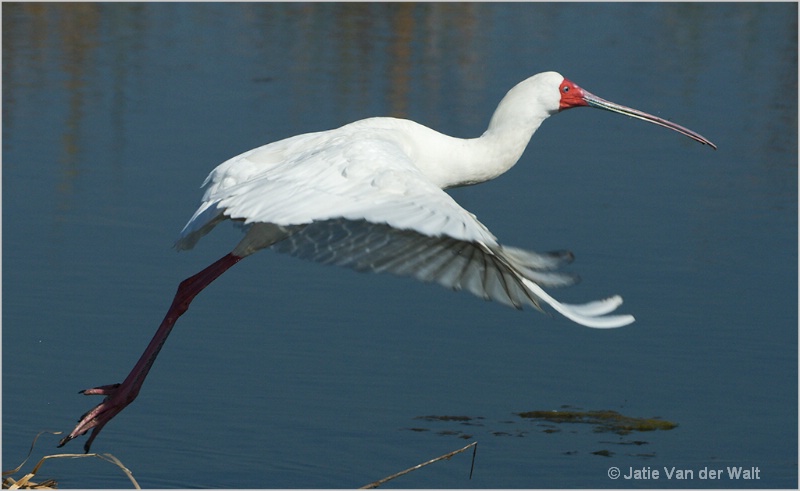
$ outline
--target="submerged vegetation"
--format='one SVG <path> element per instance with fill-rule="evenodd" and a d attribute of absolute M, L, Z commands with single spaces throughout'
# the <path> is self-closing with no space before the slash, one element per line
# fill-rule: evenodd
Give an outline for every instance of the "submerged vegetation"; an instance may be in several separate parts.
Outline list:
<path fill-rule="evenodd" d="M 592 433 L 620 435 L 617 441 L 600 440 L 594 444 L 617 446 L 632 448 L 651 444 L 643 439 L 630 439 L 625 437 L 634 432 L 652 432 L 658 430 L 673 430 L 679 424 L 656 417 L 645 418 L 628 416 L 613 410 L 597 410 L 587 411 L 569 406 L 563 406 L 558 410 L 537 410 L 513 413 L 521 419 L 496 421 L 492 422 L 481 416 L 460 416 L 442 415 L 420 416 L 413 419 L 429 423 L 423 427 L 417 426 L 405 429 L 419 433 L 428 432 L 442 436 L 455 436 L 459 438 L 470 439 L 479 436 L 474 433 L 481 433 L 480 427 L 484 428 L 483 432 L 496 437 L 524 437 L 536 433 L 553 434 L 578 433 L 577 428 L 564 433 L 563 424 L 592 426 Z M 613 457 L 617 452 L 602 448 L 598 450 L 568 448 L 563 451 L 563 455 L 577 455 L 584 451 L 596 456 Z M 650 452 L 625 453 L 633 457 L 652 458 L 657 454 Z M 568 440 L 562 441 L 576 443 L 581 440 L 572 440 L 567 436 Z"/>
<path fill-rule="evenodd" d="M 614 433 L 620 435 L 627 435 L 634 431 L 641 432 L 660 430 L 670 430 L 676 428 L 678 424 L 658 417 L 644 418 L 627 416 L 612 410 L 603 410 L 585 411 L 567 406 L 563 406 L 561 410 L 538 410 L 514 413 L 525 420 L 537 420 L 552 424 L 543 425 L 542 433 L 556 433 L 561 430 L 555 425 L 567 423 L 580 423 L 594 425 L 594 433 Z M 443 415 L 429 415 L 413 418 L 428 422 L 434 425 L 449 424 L 458 424 L 462 426 L 476 426 L 483 427 L 491 424 L 483 417 Z M 529 429 L 513 431 L 507 426 L 516 423 L 513 421 L 500 421 L 496 423 L 504 425 L 503 430 L 489 430 L 494 436 L 524 436 L 529 433 Z M 441 435 L 462 435 L 462 432 L 450 429 L 437 431 Z M 431 429 L 424 427 L 406 428 L 416 432 L 425 432 Z"/>
<path fill-rule="evenodd" d="M 539 410 L 519 413 L 517 415 L 526 419 L 542 420 L 554 423 L 581 423 L 595 425 L 595 432 L 611 432 L 621 435 L 626 435 L 634 431 L 670 430 L 679 426 L 675 423 L 657 418 L 641 418 L 626 416 L 612 410 L 587 411 L 571 410 L 560 410 L 547 411 Z"/>

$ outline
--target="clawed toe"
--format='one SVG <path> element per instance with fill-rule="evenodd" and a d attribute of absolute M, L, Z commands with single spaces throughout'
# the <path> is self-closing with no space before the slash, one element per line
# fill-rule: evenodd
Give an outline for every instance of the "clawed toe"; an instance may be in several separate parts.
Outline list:
<path fill-rule="evenodd" d="M 121 384 L 118 383 L 96 387 L 91 389 L 87 389 L 79 391 L 80 394 L 89 395 L 103 395 L 108 396 L 112 395 L 118 389 Z"/>
<path fill-rule="evenodd" d="M 64 446 L 67 443 L 74 438 L 73 436 L 69 435 L 68 435 L 63 438 L 60 441 L 57 447 L 60 448 Z"/>
<path fill-rule="evenodd" d="M 61 447 L 76 437 L 86 434 L 89 430 L 93 430 L 83 449 L 88 453 L 92 443 L 103 427 L 109 421 L 132 402 L 138 394 L 138 387 L 134 384 L 118 384 L 106 385 L 80 391 L 80 393 L 87 395 L 102 395 L 106 396 L 102 402 L 89 411 L 85 413 L 78 419 L 78 423 L 72 431 L 60 441 L 58 447 Z"/>

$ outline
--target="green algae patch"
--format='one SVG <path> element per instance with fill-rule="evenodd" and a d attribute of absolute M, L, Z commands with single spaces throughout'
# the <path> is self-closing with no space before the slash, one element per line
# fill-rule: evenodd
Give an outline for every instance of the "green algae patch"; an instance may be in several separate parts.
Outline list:
<path fill-rule="evenodd" d="M 658 418 L 639 418 L 627 416 L 611 410 L 589 411 L 565 410 L 555 410 L 553 411 L 533 411 L 517 413 L 521 418 L 547 421 L 553 423 L 579 423 L 595 425 L 595 432 L 611 432 L 621 435 L 626 435 L 634 431 L 642 431 L 669 430 L 676 428 L 678 424 Z"/>

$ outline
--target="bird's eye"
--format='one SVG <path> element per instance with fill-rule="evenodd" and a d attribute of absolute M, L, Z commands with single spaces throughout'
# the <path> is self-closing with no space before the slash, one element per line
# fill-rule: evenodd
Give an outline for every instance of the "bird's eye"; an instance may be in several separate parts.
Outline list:
<path fill-rule="evenodd" d="M 569 91 L 569 86 L 565 85 L 563 87 L 562 85 L 562 90 L 565 94 L 566 93 Z"/>

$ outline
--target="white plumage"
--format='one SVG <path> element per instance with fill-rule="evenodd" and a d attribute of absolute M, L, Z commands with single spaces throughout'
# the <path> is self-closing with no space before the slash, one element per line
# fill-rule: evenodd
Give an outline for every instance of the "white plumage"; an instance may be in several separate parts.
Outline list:
<path fill-rule="evenodd" d="M 296 136 L 251 150 L 220 164 L 206 179 L 204 198 L 175 245 L 179 250 L 191 248 L 217 224 L 227 219 L 243 222 L 248 231 L 233 251 L 181 283 L 169 310 L 144 353 L 123 382 L 84 390 L 85 395 L 105 395 L 104 401 L 82 416 L 75 428 L 61 440 L 59 447 L 93 429 L 83 449 L 87 452 L 103 427 L 136 398 L 146 377 L 175 323 L 198 293 L 244 257 L 266 247 L 322 263 L 346 266 L 361 271 L 388 272 L 471 292 L 475 295 L 519 308 L 527 304 L 540 309 L 543 302 L 571 320 L 588 327 L 607 328 L 623 326 L 634 321 L 631 315 L 607 315 L 623 302 L 619 296 L 581 305 L 561 304 L 542 289 L 573 284 L 577 277 L 554 270 L 573 258 L 569 252 L 540 254 L 501 245 L 486 227 L 442 190 L 446 188 L 480 183 L 503 174 L 518 161 L 535 130 L 549 116 L 570 107 L 589 106 L 620 113 L 667 127 L 716 148 L 709 140 L 677 124 L 596 97 L 553 71 L 533 76 L 511 89 L 497 107 L 486 132 L 476 139 L 455 139 L 408 120 L 388 118 L 369 118 L 333 130 Z"/>
<path fill-rule="evenodd" d="M 391 118 L 369 118 L 329 131 L 300 135 L 253 149 L 229 160 L 214 169 L 204 182 L 205 194 L 198 210 L 186 225 L 176 246 L 180 250 L 190 248 L 224 218 L 262 225 L 250 228 L 247 236 L 232 253 L 243 257 L 269 245 L 278 251 L 324 263 L 348 266 L 360 271 L 387 272 L 439 283 L 446 287 L 467 290 L 478 296 L 521 308 L 525 303 L 541 309 L 540 299 L 576 323 L 591 327 L 618 327 L 634 321 L 632 315 L 598 317 L 614 310 L 621 302 L 619 296 L 591 304 L 591 308 L 562 304 L 543 292 L 542 287 L 571 285 L 577 278 L 573 275 L 551 271 L 572 258 L 568 253 L 540 254 L 501 246 L 495 236 L 472 214 L 456 203 L 442 188 L 482 182 L 500 175 L 516 163 L 534 131 L 546 117 L 559 110 L 561 75 L 550 72 L 530 78 L 510 91 L 497 110 L 488 130 L 479 139 L 463 140 L 450 137 L 411 121 Z"/>

